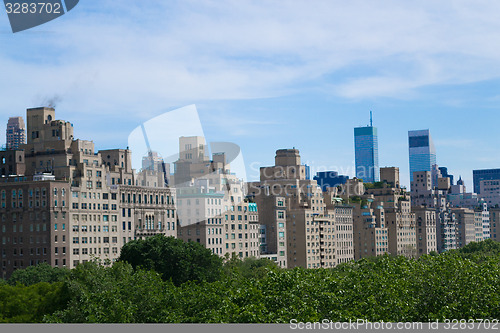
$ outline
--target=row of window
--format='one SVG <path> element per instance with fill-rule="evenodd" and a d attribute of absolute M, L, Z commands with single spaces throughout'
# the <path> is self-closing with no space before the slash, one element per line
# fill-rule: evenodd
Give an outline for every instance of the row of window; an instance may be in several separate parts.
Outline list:
<path fill-rule="evenodd" d="M 96 254 L 101 254 L 101 249 L 101 248 L 84 248 L 78 249 L 80 248 L 76 248 L 74 249 L 73 250 L 73 255 L 86 255 L 91 254 L 89 255 Z M 102 252 L 105 254 L 109 254 L 109 250 L 111 250 L 107 247 L 103 248 L 102 248 Z M 113 254 L 117 254 L 118 252 L 118 248 L 116 247 L 112 247 L 112 252 Z"/>
<path fill-rule="evenodd" d="M 73 225 L 72 229 L 74 233 L 75 232 L 80 232 L 78 231 L 85 232 L 92 232 L 92 226 L 82 225 L 81 227 L 77 225 Z M 101 232 L 101 226 L 99 225 L 94 225 L 93 228 L 93 232 Z M 109 232 L 110 229 L 109 226 L 104 225 L 106 226 L 102 226 L 102 231 L 105 232 Z M 111 231 L 113 232 L 117 232 L 117 226 L 115 225 L 116 226 L 111 226 Z"/>
<path fill-rule="evenodd" d="M 81 240 L 82 245 L 83 244 L 87 244 L 88 243 L 92 244 L 92 237 L 73 237 L 73 244 L 79 244 Z M 104 243 L 105 244 L 110 242 L 110 237 L 102 237 L 102 243 Z M 101 237 L 94 237 L 94 243 L 101 243 Z M 117 237 L 112 237 L 111 239 L 112 243 L 116 243 L 118 242 Z"/>
<path fill-rule="evenodd" d="M 18 199 L 22 200 L 23 198 L 23 190 L 21 189 L 15 190 L 17 189 L 13 189 L 11 192 L 11 198 L 14 200 Z M 35 198 L 39 198 L 40 196 L 40 190 L 41 189 L 37 188 L 35 190 L 31 189 L 28 190 L 28 194 L 29 198 L 33 198 L 34 193 L 35 194 Z M 61 195 L 61 197 L 65 197 L 66 191 L 63 187 L 60 192 L 59 191 L 58 188 L 54 188 L 53 191 L 54 196 L 57 197 L 58 193 L 62 194 Z M 6 190 L 2 190 L 1 193 L 1 199 L 4 200 L 6 199 Z M 42 197 L 46 197 L 47 192 L 46 188 L 42 188 L 41 191 Z"/>
<path fill-rule="evenodd" d="M 73 203 L 72 206 L 73 209 L 82 209 L 97 210 L 101 210 L 101 204 L 99 203 L 81 203 L 80 205 L 77 203 Z M 102 204 L 102 209 L 105 210 L 109 210 L 109 204 Z M 117 210 L 117 205 L 115 204 L 111 204 L 111 210 Z M 57 206 L 57 201 L 56 203 L 56 208 Z"/>
<path fill-rule="evenodd" d="M 157 205 L 161 203 L 162 205 L 167 204 L 175 204 L 174 197 L 167 196 L 161 195 L 149 195 L 133 194 L 127 193 L 129 194 L 122 193 L 122 198 L 121 202 L 124 203 L 135 203 L 142 204 L 140 203 L 149 204 L 155 204 Z"/>
<path fill-rule="evenodd" d="M 47 236 L 43 235 L 44 236 L 29 236 L 29 242 L 30 244 L 34 244 L 36 240 L 36 244 L 43 243 L 47 243 Z M 13 237 L 12 240 L 12 244 L 23 244 L 23 237 Z M 3 245 L 8 244 L 10 244 L 12 238 L 4 236 L 2 238 L 2 243 Z"/>
<path fill-rule="evenodd" d="M 93 221 L 91 220 L 101 222 L 101 215 L 92 214 L 86 215 L 87 214 L 82 214 L 81 216 L 81 221 L 88 221 L 86 220 Z M 103 222 L 108 222 L 110 218 L 112 222 L 117 222 L 117 215 L 108 215 L 104 214 L 106 215 L 102 215 L 102 218 Z M 78 221 L 80 220 L 80 216 L 77 214 L 73 214 L 73 219 L 74 221 Z"/>
<path fill-rule="evenodd" d="M 93 199 L 101 199 L 101 193 L 99 192 L 88 192 L 88 196 L 87 197 L 87 192 L 79 192 L 73 191 L 72 193 L 72 197 L 76 198 Z M 102 193 L 102 199 L 105 200 L 109 200 L 109 193 Z M 115 193 L 111 193 L 111 200 L 117 200 L 117 194 Z"/>

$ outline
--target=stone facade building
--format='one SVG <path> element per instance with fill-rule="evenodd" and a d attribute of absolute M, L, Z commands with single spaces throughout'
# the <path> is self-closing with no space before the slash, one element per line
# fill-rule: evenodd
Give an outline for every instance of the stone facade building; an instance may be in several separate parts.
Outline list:
<path fill-rule="evenodd" d="M 51 108 L 27 109 L 27 144 L 23 146 L 26 171 L 24 177 L 13 177 L 18 180 L 15 185 L 10 181 L 0 183 L 0 189 L 11 199 L 22 190 L 23 196 L 14 206 L 14 202 L 5 205 L 0 213 L 5 216 L 2 226 L 2 260 L 5 264 L 2 275 L 9 276 L 16 262 L 21 267 L 19 256 L 19 237 L 27 248 L 23 249 L 22 267 L 45 261 L 53 266 L 73 268 L 80 263 L 97 258 L 112 262 L 119 257 L 121 247 L 130 240 L 158 234 L 176 237 L 176 225 L 175 194 L 162 183 L 156 186 L 137 186 L 137 175 L 131 165 L 131 151 L 124 149 L 104 150 L 96 153 L 93 142 L 73 138 L 73 125 L 67 121 L 55 120 L 55 110 Z M 34 243 L 30 243 L 31 227 L 46 232 L 34 238 Z M 19 220 L 18 215 L 22 213 L 22 233 L 16 225 Z M 14 227 L 18 236 L 8 235 L 8 230 L 13 233 Z M 18 212 L 20 202 L 24 207 Z"/>

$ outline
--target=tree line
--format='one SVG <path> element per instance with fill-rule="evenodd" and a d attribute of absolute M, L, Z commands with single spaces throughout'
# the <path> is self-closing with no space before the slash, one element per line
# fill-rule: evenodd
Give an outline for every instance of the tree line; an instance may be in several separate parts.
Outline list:
<path fill-rule="evenodd" d="M 71 270 L 55 268 L 45 264 L 16 271 L 8 281 L 0 281 L 0 322 L 23 323 L 47 322 L 52 323 L 289 323 L 292 318 L 306 323 L 328 319 L 335 322 L 364 319 L 374 322 L 424 322 L 449 319 L 500 319 L 500 244 L 490 240 L 438 255 L 434 254 L 415 259 L 387 256 L 366 259 L 341 265 L 333 269 L 308 270 L 304 269 L 280 269 L 271 261 L 260 259 L 241 260 L 235 257 L 222 259 L 199 244 L 161 236 L 134 241 L 124 246 L 119 261 L 109 266 L 96 261 L 82 264 Z"/>

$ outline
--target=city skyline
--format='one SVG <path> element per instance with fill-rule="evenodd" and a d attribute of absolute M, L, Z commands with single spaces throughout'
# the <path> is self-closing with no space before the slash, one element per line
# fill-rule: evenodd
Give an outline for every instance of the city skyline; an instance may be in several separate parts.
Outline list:
<path fill-rule="evenodd" d="M 335 171 L 339 173 L 339 175 L 346 175 L 352 178 L 356 177 L 356 173 L 355 158 L 353 160 L 351 165 L 321 164 L 316 163 L 317 157 L 315 159 L 313 155 L 312 160 L 304 160 L 304 164 L 309 166 L 311 169 L 311 178 L 316 175 L 317 172 L 331 171 Z M 478 170 L 497 169 L 496 167 L 490 168 L 479 166 L 473 170 L 466 170 L 466 173 L 462 174 L 457 172 L 453 172 L 453 170 L 458 170 L 452 166 L 450 173 L 456 174 L 456 178 L 459 178 L 461 176 L 464 181 L 468 191 L 475 191 L 473 180 L 473 171 Z M 401 177 L 402 181 L 401 182 L 403 187 L 411 188 L 404 183 L 408 177 L 408 181 L 411 181 L 409 176 L 410 174 L 408 165 L 409 165 L 410 160 L 408 156 L 409 141 L 406 148 L 406 164 L 399 165 L 379 164 L 378 169 L 382 167 L 388 167 L 392 166 L 400 168 L 402 176 Z M 255 161 L 249 162 L 245 160 L 246 167 L 247 171 L 247 179 L 250 181 L 254 181 L 259 178 L 257 172 L 262 165 Z M 115 142 L 112 140 L 105 140 L 101 141 L 95 142 L 97 149 L 120 148 L 125 148 L 120 146 L 115 146 L 106 142 Z M 177 112 L 177 117 L 184 112 L 185 108 L 187 110 L 189 109 L 185 116 L 191 117 L 190 112 L 193 113 L 189 108 L 194 107 L 191 106 L 179 109 L 170 110 L 159 116 L 163 117 L 174 111 Z M 200 133 L 203 133 L 207 127 L 210 129 L 210 126 L 205 126 L 199 122 L 194 126 L 198 126 Z M 377 127 L 371 127 L 369 125 L 362 127 L 355 127 L 354 130 L 359 129 L 373 128 L 375 129 L 377 140 L 379 132 Z M 413 130 L 406 133 L 418 133 L 425 132 L 430 134 L 430 130 Z M 140 160 L 146 155 L 135 156 L 133 149 L 132 150 L 133 160 Z M 352 155 L 355 157 L 356 153 L 356 149 L 355 145 L 356 143 L 354 138 L 353 142 L 354 146 L 352 149 Z M 276 146 L 276 149 L 283 149 L 292 148 L 292 145 L 286 146 L 286 145 L 282 147 Z M 437 150 L 433 144 L 434 140 L 432 139 L 430 140 L 435 155 Z M 166 149 L 170 150 L 172 149 L 174 150 L 177 148 L 175 144 L 170 147 Z M 437 166 L 441 167 L 445 165 L 439 164 L 439 160 L 436 160 Z M 15 116 L 14 118 L 21 118 L 24 120 L 25 116 Z M 310 155 L 305 150 L 303 155 Z M 375 172 L 375 177 L 379 177 L 378 172 Z M 13 118 L 7 114 L 7 119 Z M 56 110 L 59 114 L 63 113 Z M 300 146 L 296 147 L 298 148 L 302 150 Z M 130 145 L 130 137 L 128 143 Z M 386 155 L 383 151 L 382 155 Z M 197 112 L 196 107 L 195 108 L 195 112 Z M 243 150 L 242 152 L 244 155 L 245 153 Z M 269 157 L 267 156 L 260 156 L 263 157 Z M 193 122 L 194 125 L 197 122 Z M 1 127 L 2 122 L 0 122 Z M 141 169 L 139 167 L 137 170 Z M 182 129 L 179 130 L 182 132 Z M 138 128 L 140 129 L 140 125 Z M 210 134 L 210 130 L 208 131 Z M 404 171 L 408 169 L 408 171 Z M 90 138 L 83 138 L 88 139 Z M 91 139 L 90 140 L 95 141 Z"/>
<path fill-rule="evenodd" d="M 135 2 L 87 1 L 64 17 L 27 32 L 11 35 L 6 14 L 0 13 L 0 32 L 0 44 L 9 45 L 0 52 L 0 64 L 4 70 L 0 84 L 3 103 L 0 113 L 3 117 L 22 115 L 26 108 L 50 104 L 56 106 L 61 119 L 70 119 L 79 124 L 78 137 L 95 139 L 98 147 L 126 147 L 128 134 L 140 124 L 167 111 L 193 103 L 197 105 L 208 141 L 229 141 L 238 144 L 244 153 L 250 180 L 258 177 L 251 169 L 251 164 L 270 165 L 274 150 L 294 146 L 301 149 L 304 162 L 317 169 L 321 166 L 343 168 L 349 176 L 354 176 L 354 158 L 352 128 L 366 125 L 365 118 L 369 109 L 375 112 L 379 134 L 380 166 L 400 166 L 402 186 L 409 186 L 407 131 L 429 127 L 433 135 L 439 155 L 438 165 L 444 165 L 458 178 L 461 174 L 468 188 L 472 189 L 472 170 L 500 167 L 500 149 L 497 145 L 496 126 L 500 69 L 496 66 L 497 52 L 489 41 L 498 37 L 500 29 L 494 13 L 498 12 L 498 3 L 475 6 L 447 2 L 439 6 L 432 4 L 401 4 L 390 1 L 383 4 L 319 2 L 314 7 L 305 2 L 264 6 L 258 3 L 150 3 L 151 11 L 145 11 Z M 3 121 L 0 130 L 6 130 Z"/>

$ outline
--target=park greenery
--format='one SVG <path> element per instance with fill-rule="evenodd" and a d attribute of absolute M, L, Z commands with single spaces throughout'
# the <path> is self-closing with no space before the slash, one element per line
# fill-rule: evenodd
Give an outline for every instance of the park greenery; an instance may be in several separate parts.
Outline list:
<path fill-rule="evenodd" d="M 145 240 L 132 241 L 124 247 L 119 261 L 111 265 L 97 261 L 84 263 L 71 270 L 63 270 L 42 265 L 15 272 L 9 280 L 0 282 L 0 322 L 27 323 L 47 322 L 52 323 L 288 323 L 292 319 L 305 322 L 319 321 L 327 319 L 337 322 L 361 319 L 390 322 L 424 322 L 449 319 L 500 319 L 500 244 L 490 240 L 479 243 L 472 243 L 464 248 L 438 255 L 434 253 L 417 259 L 387 256 L 366 259 L 341 265 L 333 269 L 309 270 L 299 268 L 286 270 L 278 268 L 273 262 L 262 259 L 241 260 L 235 257 L 221 259 L 197 243 L 187 243 L 171 238 L 156 236 Z"/>

